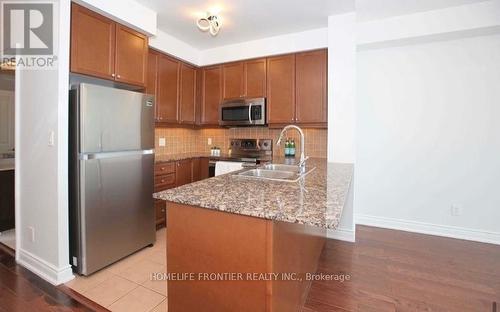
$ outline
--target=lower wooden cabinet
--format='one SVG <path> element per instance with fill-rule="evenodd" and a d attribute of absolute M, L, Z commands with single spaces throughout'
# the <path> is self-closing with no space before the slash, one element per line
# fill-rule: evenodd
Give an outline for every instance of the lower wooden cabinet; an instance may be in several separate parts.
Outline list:
<path fill-rule="evenodd" d="M 166 202 L 162 200 L 155 200 L 154 203 L 155 212 L 156 216 L 156 225 L 157 229 L 166 226 Z"/>
<path fill-rule="evenodd" d="M 168 162 L 159 162 L 155 164 L 154 181 L 154 189 L 155 193 L 201 180 L 205 179 L 209 177 L 209 158 L 205 157 L 200 157 L 198 158 L 194 158 Z M 156 225 L 157 229 L 166 226 L 166 203 L 162 200 L 155 200 L 154 205 L 156 216 Z"/>

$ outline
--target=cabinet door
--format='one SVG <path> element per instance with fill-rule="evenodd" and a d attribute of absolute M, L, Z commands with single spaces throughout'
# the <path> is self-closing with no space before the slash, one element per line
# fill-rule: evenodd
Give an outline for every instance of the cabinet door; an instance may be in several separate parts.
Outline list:
<path fill-rule="evenodd" d="M 158 106 L 156 102 L 157 100 L 157 84 L 158 64 L 158 60 L 159 56 L 157 52 L 150 50 L 148 53 L 148 62 L 146 86 L 145 92 L 155 96 L 155 120 L 158 120 Z"/>
<path fill-rule="evenodd" d="M 157 228 L 164 227 L 166 224 L 166 202 L 162 200 L 155 200 L 154 203 L 156 218 L 156 226 Z"/>
<path fill-rule="evenodd" d="M 190 161 L 192 161 L 192 182 L 195 182 L 200 180 L 200 158 L 194 158 Z"/>
<path fill-rule="evenodd" d="M 319 50 L 317 51 L 306 52 L 296 54 L 296 119 L 297 123 L 327 123 L 327 54 L 326 50 Z"/>
<path fill-rule="evenodd" d="M 295 116 L 295 54 L 281 56 L 268 58 L 267 63 L 267 97 L 268 123 L 289 123 L 294 122 Z"/>
<path fill-rule="evenodd" d="M 178 120 L 178 110 L 179 88 L 179 82 L 180 62 L 162 55 L 159 57 L 158 68 L 158 97 L 157 101 L 158 107 L 158 122 L 165 122 L 176 123 Z"/>
<path fill-rule="evenodd" d="M 119 24 L 116 24 L 116 58 L 115 62 L 116 80 L 121 82 L 143 86 L 146 84 L 147 61 L 148 55 L 148 40 L 147 36 Z"/>
<path fill-rule="evenodd" d="M 203 69 L 202 76 L 202 88 L 201 111 L 201 124 L 210 125 L 218 125 L 219 119 L 219 106 L 221 102 L 222 98 L 221 93 L 222 95 L 221 85 L 222 87 L 222 70 L 221 66 L 214 66 L 212 67 L 208 67 Z"/>
<path fill-rule="evenodd" d="M 195 108 L 196 86 L 196 69 L 183 63 L 181 64 L 180 89 L 180 123 L 193 124 L 195 123 Z"/>
<path fill-rule="evenodd" d="M 245 97 L 249 98 L 266 97 L 266 59 L 259 59 L 245 62 Z"/>
<path fill-rule="evenodd" d="M 209 178 L 209 158 L 207 157 L 202 157 L 198 160 L 200 160 L 199 167 L 199 180 L 201 180 Z"/>
<path fill-rule="evenodd" d="M 181 186 L 192 182 L 192 166 L 191 161 L 192 160 L 188 159 L 186 160 L 182 160 L 177 162 L 176 175 L 176 186 Z"/>
<path fill-rule="evenodd" d="M 240 98 L 244 96 L 244 62 L 237 62 L 223 65 L 223 98 L 225 99 Z"/>
<path fill-rule="evenodd" d="M 71 31 L 71 55 L 70 68 L 71 72 L 89 75 L 106 79 L 114 79 L 115 67 L 115 22 L 72 2 Z"/>

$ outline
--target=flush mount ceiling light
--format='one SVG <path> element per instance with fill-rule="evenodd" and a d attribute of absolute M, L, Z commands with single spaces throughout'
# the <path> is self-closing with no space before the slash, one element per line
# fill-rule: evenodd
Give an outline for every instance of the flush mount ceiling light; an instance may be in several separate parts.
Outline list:
<path fill-rule="evenodd" d="M 208 13 L 207 12 L 206 16 L 197 20 L 197 25 L 200 30 L 205 31 L 209 31 L 209 32 L 212 36 L 216 36 L 220 30 L 221 24 L 220 18 L 214 14 Z"/>

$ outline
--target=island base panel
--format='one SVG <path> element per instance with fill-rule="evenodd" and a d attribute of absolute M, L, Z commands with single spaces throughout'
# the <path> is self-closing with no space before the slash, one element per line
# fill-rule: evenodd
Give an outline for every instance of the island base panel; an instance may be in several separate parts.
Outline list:
<path fill-rule="evenodd" d="M 234 278 L 239 272 L 246 279 L 248 273 L 266 274 L 271 273 L 295 273 L 302 278 L 306 272 L 314 273 L 323 247 L 326 233 L 324 229 L 292 223 L 280 222 L 174 203 L 167 202 L 167 271 L 170 276 L 168 283 L 168 301 L 169 311 L 179 312 L 186 311 L 239 311 L 243 312 L 268 311 L 299 311 L 306 298 L 310 283 L 306 280 L 298 281 L 263 280 L 209 280 L 199 280 L 208 276 L 202 274 L 221 273 L 225 274 L 232 273 Z M 186 280 L 173 280 L 173 276 Z"/>

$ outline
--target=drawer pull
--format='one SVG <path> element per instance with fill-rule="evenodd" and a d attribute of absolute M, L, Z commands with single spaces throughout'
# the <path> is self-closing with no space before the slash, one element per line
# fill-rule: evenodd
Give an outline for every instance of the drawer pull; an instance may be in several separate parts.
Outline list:
<path fill-rule="evenodd" d="M 163 179 L 162 178 L 161 183 L 165 183 L 165 180 Z"/>

